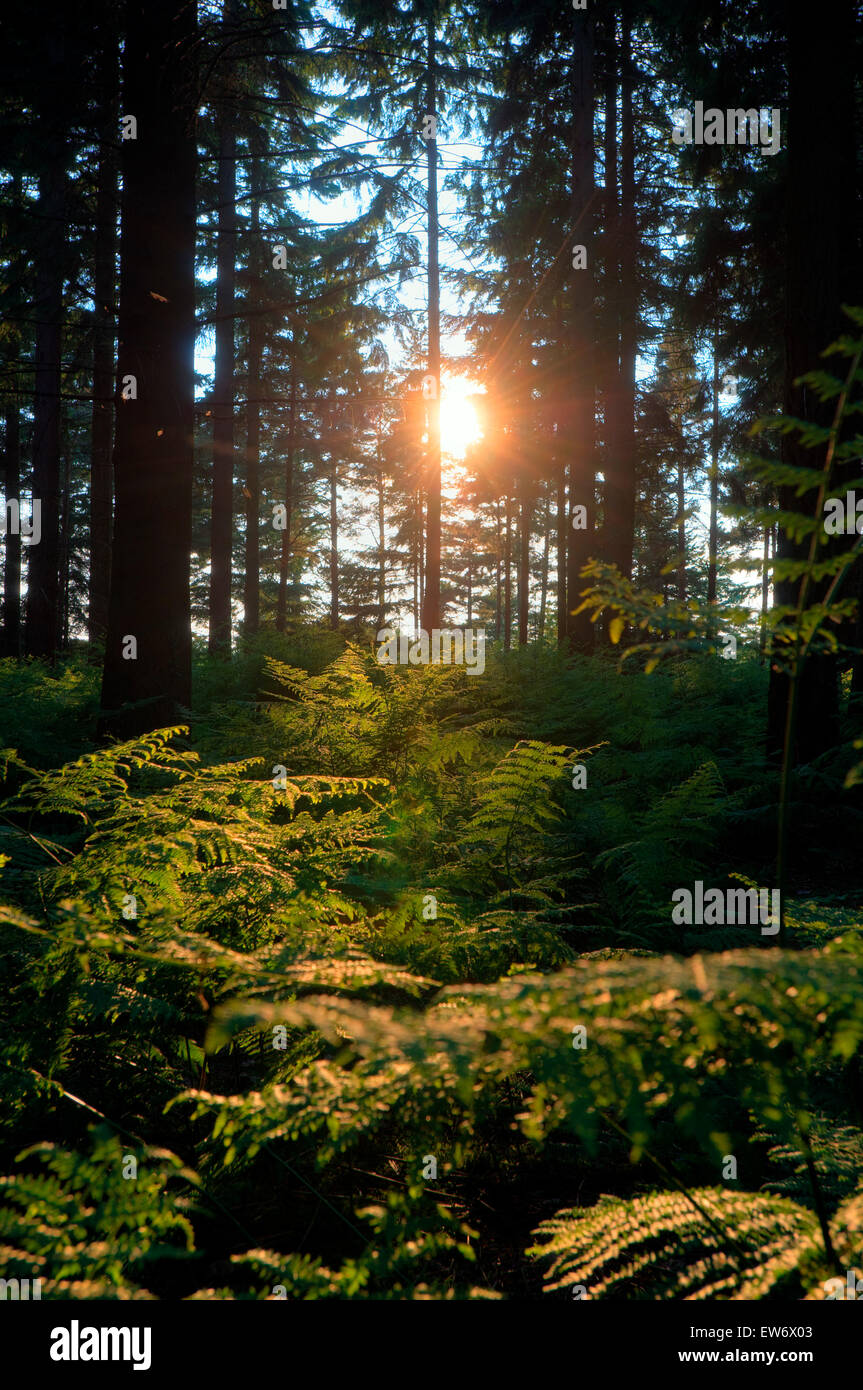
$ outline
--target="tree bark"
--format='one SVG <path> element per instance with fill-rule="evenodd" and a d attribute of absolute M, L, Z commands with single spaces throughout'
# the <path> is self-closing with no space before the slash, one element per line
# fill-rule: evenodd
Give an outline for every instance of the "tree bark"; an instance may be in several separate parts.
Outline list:
<path fill-rule="evenodd" d="M 266 332 L 264 316 L 254 310 L 261 297 L 263 260 L 261 240 L 260 215 L 262 196 L 262 162 L 265 152 L 263 135 L 259 127 L 253 127 L 249 141 L 250 160 L 251 242 L 250 264 L 255 276 L 248 295 L 247 349 L 248 355 L 246 420 L 246 482 L 244 592 L 244 627 L 247 632 L 257 632 L 260 622 L 260 465 L 261 403 L 264 390 L 262 369 Z M 286 530 L 282 534 L 276 625 L 277 630 L 285 631 L 285 568 L 290 548 L 290 520 L 291 500 L 289 496 L 286 500 Z M 290 428 L 292 435 L 293 421 L 292 414 Z"/>
<path fill-rule="evenodd" d="M 60 553 L 59 546 L 60 474 L 62 420 L 61 405 L 61 362 L 64 268 L 66 253 L 66 129 L 68 122 L 61 94 L 64 59 L 63 33 L 52 21 L 48 26 L 45 52 L 44 99 L 40 128 L 44 142 L 36 215 L 36 263 L 34 317 L 36 321 L 34 395 L 33 458 L 33 500 L 41 506 L 41 541 L 29 548 L 26 641 L 27 654 L 53 660 L 59 638 Z"/>
<path fill-rule="evenodd" d="M 213 448 L 210 593 L 209 600 L 209 650 L 212 655 L 229 656 L 231 645 L 231 607 L 233 532 L 233 461 L 234 439 L 233 403 L 235 354 L 234 331 L 236 247 L 237 241 L 236 188 L 236 142 L 232 111 L 225 110 L 220 113 L 219 144 L 216 311 L 213 407 Z"/>
<path fill-rule="evenodd" d="M 540 602 L 537 635 L 539 640 L 544 640 L 547 602 L 549 567 L 551 515 L 550 495 L 547 489 L 545 499 L 543 531 L 543 550 L 541 568 Z"/>
<path fill-rule="evenodd" d="M 111 457 L 114 415 L 115 324 L 118 170 L 117 146 L 118 114 L 115 91 L 118 66 L 115 35 L 112 30 L 102 63 L 103 125 L 97 180 L 94 262 L 94 300 L 93 395 L 91 431 L 89 570 L 88 599 L 88 639 L 97 658 L 107 635 L 110 577 L 113 486 Z"/>
<path fill-rule="evenodd" d="M 440 306 L 438 237 L 437 142 L 433 135 L 427 141 L 428 257 L 428 376 L 432 379 L 434 395 L 428 399 L 428 445 L 425 487 L 427 495 L 425 584 L 422 611 L 422 628 L 427 631 L 440 627 L 441 501 L 440 389 Z M 427 112 L 435 121 L 437 112 L 436 91 L 436 51 L 435 8 L 427 20 Z"/>
<path fill-rule="evenodd" d="M 788 10 L 789 97 L 785 319 L 785 411 L 790 415 L 830 425 L 835 404 L 820 405 L 805 385 L 794 384 L 801 375 L 823 365 L 818 356 L 848 325 L 841 312 L 841 302 L 859 302 L 852 297 L 859 282 L 855 251 L 855 186 L 847 171 L 855 167 L 854 5 L 851 0 L 826 0 L 819 10 L 817 25 L 796 5 Z M 796 734 L 789 752 L 793 763 L 806 763 L 835 745 L 839 739 L 838 670 L 834 655 L 810 654 L 798 682 Z M 768 701 L 767 749 L 776 758 L 784 748 L 790 683 L 787 672 L 771 665 Z M 824 459 L 824 449 L 804 448 L 797 433 L 782 436 L 782 463 L 800 467 L 817 468 Z M 808 553 L 809 537 L 796 544 L 780 527 L 778 549 L 780 559 L 801 559 Z M 792 485 L 779 488 L 779 509 L 811 511 L 812 493 L 797 499 Z M 783 579 L 774 584 L 777 604 L 796 605 L 801 580 Z M 823 596 L 827 582 L 810 584 L 809 601 L 815 603 Z"/>
<path fill-rule="evenodd" d="M 292 360 L 290 376 L 289 399 L 289 419 L 284 478 L 284 485 L 286 516 L 281 545 L 276 623 L 277 631 L 284 632 L 286 627 L 287 589 L 291 552 L 291 532 L 293 516 L 294 469 L 297 391 L 297 386 L 295 365 Z"/>
<path fill-rule="evenodd" d="M 339 624 L 339 563 L 338 540 L 338 515 L 337 466 L 333 458 L 330 468 L 330 590 L 331 594 L 330 611 L 330 625 L 333 630 L 338 630 Z"/>
<path fill-rule="evenodd" d="M 679 451 L 677 465 L 676 488 L 678 545 L 678 556 L 676 569 L 677 587 L 676 597 L 681 602 L 685 602 L 687 589 L 686 556 L 685 492 L 685 478 L 683 456 Z M 683 433 L 683 424 L 681 420 L 681 440 Z"/>
<path fill-rule="evenodd" d="M 589 650 L 593 645 L 594 627 L 587 613 L 576 613 L 583 584 L 579 573 L 593 551 L 595 523 L 595 442 L 594 273 L 595 248 L 594 235 L 594 20 L 586 12 L 573 12 L 573 50 L 570 76 L 571 122 L 571 191 L 570 212 L 574 243 L 586 246 L 587 268 L 571 270 L 572 300 L 570 351 L 572 392 L 570 412 L 570 513 L 575 505 L 585 505 L 588 525 L 583 529 L 569 529 L 567 567 L 567 639 L 572 650 Z"/>
<path fill-rule="evenodd" d="M 719 386 L 720 382 L 718 349 L 718 329 L 714 329 L 713 349 L 712 416 L 711 427 L 711 459 L 709 519 L 708 568 L 708 585 L 707 596 L 708 604 L 715 604 L 717 596 L 718 536 L 719 464 Z M 709 622 L 714 626 L 712 614 Z"/>
<path fill-rule="evenodd" d="M 4 572 L 4 616 L 3 656 L 20 659 L 21 653 L 21 534 L 8 529 L 5 541 Z M 6 402 L 4 416 L 4 483 L 6 500 L 14 498 L 20 502 L 21 464 L 20 431 L 20 416 L 17 390 L 13 390 L 11 397 Z"/>
<path fill-rule="evenodd" d="M 138 122 L 137 140 L 124 141 L 119 329 L 119 376 L 135 375 L 139 398 L 118 402 L 114 458 L 116 502 L 109 619 L 102 693 L 101 733 L 127 738 L 186 719 L 191 697 L 190 553 L 193 462 L 195 309 L 195 91 L 192 76 L 196 19 L 195 0 L 128 0 L 124 54 L 124 107 Z"/>
<path fill-rule="evenodd" d="M 530 568 L 530 536 L 532 505 L 525 486 L 523 484 L 520 502 L 519 537 L 518 595 L 518 640 L 520 646 L 526 646 L 528 638 Z"/>
<path fill-rule="evenodd" d="M 505 506 L 505 540 L 504 575 L 504 650 L 509 652 L 511 644 L 511 561 L 512 548 L 511 539 L 512 517 L 512 506 L 510 497 L 507 495 Z"/>
<path fill-rule="evenodd" d="M 556 524 L 557 528 L 556 543 L 557 569 L 557 634 L 559 644 L 568 643 L 567 630 L 568 618 L 567 595 L 567 551 L 568 529 L 566 487 L 566 460 L 561 456 L 557 469 L 556 488 Z"/>

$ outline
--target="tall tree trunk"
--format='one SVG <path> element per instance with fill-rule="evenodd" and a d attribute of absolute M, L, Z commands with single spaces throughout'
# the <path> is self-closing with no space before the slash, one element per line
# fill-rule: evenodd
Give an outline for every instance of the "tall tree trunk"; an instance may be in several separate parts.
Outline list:
<path fill-rule="evenodd" d="M 417 491 L 417 538 L 419 582 L 419 617 L 418 628 L 423 626 L 425 609 L 425 596 L 426 554 L 424 542 L 425 534 L 425 520 L 422 488 Z"/>
<path fill-rule="evenodd" d="M 378 536 L 378 631 L 383 630 L 386 618 L 386 566 L 387 558 L 385 504 L 384 472 L 381 466 L 381 437 L 379 423 L 376 433 L 376 456 L 378 466 L 376 476 Z"/>
<path fill-rule="evenodd" d="M 233 113 L 228 109 L 220 113 L 219 146 L 216 309 L 213 409 L 213 468 L 209 621 L 209 649 L 211 654 L 225 656 L 230 655 L 233 530 L 233 470 L 234 424 L 233 420 L 235 276 L 237 235 L 236 194 L 236 142 Z M 230 12 L 226 0 L 225 17 Z"/>
<path fill-rule="evenodd" d="M 566 586 L 567 574 L 567 545 L 569 524 L 567 514 L 566 479 L 566 459 L 561 455 L 557 469 L 556 484 L 556 523 L 557 527 L 556 544 L 557 570 L 557 630 L 558 642 L 562 644 L 568 643 L 567 631 L 568 623 L 567 590 Z M 558 441 L 561 432 L 558 430 Z"/>
<path fill-rule="evenodd" d="M 637 337 L 638 313 L 638 232 L 636 216 L 635 152 L 633 108 L 633 89 L 635 78 L 631 48 L 631 0 L 623 0 L 622 16 L 621 69 L 621 198 L 619 222 L 619 276 L 620 368 L 616 401 L 617 499 L 614 561 L 624 576 L 632 578 L 636 503 L 637 469 L 637 448 L 635 426 Z"/>
<path fill-rule="evenodd" d="M 495 558 L 496 564 L 495 613 L 495 632 L 497 640 L 501 640 L 502 634 L 502 565 L 503 543 L 501 519 L 501 509 L 500 498 L 495 501 L 495 516 L 497 545 Z"/>
<path fill-rule="evenodd" d="M 530 536 L 532 505 L 531 499 L 527 494 L 526 484 L 523 484 L 520 502 L 518 584 L 518 639 L 520 647 L 526 645 L 528 638 L 530 568 Z"/>
<path fill-rule="evenodd" d="M 469 551 L 467 558 L 467 626 L 470 627 L 472 623 L 472 607 L 473 585 L 473 552 Z"/>
<path fill-rule="evenodd" d="M 772 526 L 764 526 L 761 590 L 761 616 L 765 619 L 768 612 L 769 603 L 770 572 L 769 568 L 770 552 L 770 545 L 773 528 Z M 766 626 L 762 623 L 759 634 L 759 660 L 763 664 L 766 641 Z"/>
<path fill-rule="evenodd" d="M 115 91 L 118 66 L 115 34 L 111 31 L 101 66 L 102 125 L 97 182 L 94 258 L 93 389 L 91 432 L 88 616 L 88 639 L 97 660 L 107 634 L 110 576 L 113 485 L 111 457 L 114 413 L 115 324 L 118 170 L 117 147 L 118 112 Z"/>
<path fill-rule="evenodd" d="M 512 519 L 512 506 L 510 497 L 507 495 L 505 507 L 505 544 L 504 567 L 504 650 L 509 652 L 511 643 L 511 559 L 512 551 L 511 537 Z"/>
<path fill-rule="evenodd" d="M 114 453 L 116 502 L 109 618 L 103 683 L 101 732 L 126 738 L 185 719 L 191 698 L 191 624 L 189 591 L 193 460 L 195 311 L 195 88 L 193 67 L 196 20 L 195 0 L 128 0 L 124 54 L 124 110 L 138 119 L 137 139 L 122 143 L 123 174 L 118 373 L 137 378 L 138 399 L 119 402 Z"/>
<path fill-rule="evenodd" d="M 419 512 L 419 491 L 416 498 L 415 519 L 419 522 L 414 527 L 411 549 L 413 585 L 413 600 L 412 605 L 414 625 L 414 629 L 418 630 L 421 624 L 420 559 L 421 555 L 422 533 L 421 516 Z"/>
<path fill-rule="evenodd" d="M 426 566 L 422 626 L 427 632 L 440 627 L 441 493 L 440 390 L 440 306 L 438 236 L 437 145 L 433 124 L 431 136 L 427 141 L 428 241 L 428 374 L 434 394 L 428 400 L 428 451 L 425 487 L 427 492 L 427 525 Z M 437 111 L 436 88 L 436 6 L 427 21 L 427 111 L 434 123 Z"/>
<path fill-rule="evenodd" d="M 602 337 L 605 453 L 603 470 L 605 478 L 603 528 L 599 538 L 600 552 L 605 560 L 614 564 L 619 557 L 621 538 L 621 479 L 619 475 L 620 451 L 618 439 L 620 379 L 620 313 L 618 149 L 618 58 L 616 5 L 610 5 L 605 22 L 604 140 L 603 239 L 604 249 L 604 305 Z"/>
<path fill-rule="evenodd" d="M 292 358 L 290 375 L 289 398 L 289 417 L 284 477 L 285 511 L 286 509 L 285 528 L 282 534 L 280 558 L 276 625 L 277 631 L 284 632 L 286 624 L 287 592 L 291 553 L 291 536 L 293 516 L 294 470 L 297 392 L 296 364 Z"/>
<path fill-rule="evenodd" d="M 70 588 L 71 538 L 71 524 L 70 451 L 68 433 L 64 429 L 62 437 L 62 472 L 58 554 L 59 574 L 58 622 L 57 651 L 68 651 L 70 617 L 69 612 Z"/>
<path fill-rule="evenodd" d="M 708 604 L 715 604 L 717 596 L 718 536 L 719 463 L 719 384 L 720 386 L 718 328 L 714 328 L 713 348 L 712 416 L 711 429 L 711 456 L 708 564 L 708 587 L 707 596 Z M 710 619 L 711 629 L 715 626 L 712 614 Z"/>
<path fill-rule="evenodd" d="M 33 656 L 53 659 L 59 637 L 60 554 L 59 539 L 61 430 L 61 359 L 64 265 L 66 254 L 66 129 L 69 121 L 60 94 L 65 54 L 63 35 L 52 19 L 47 29 L 45 49 L 44 103 L 40 128 L 43 145 L 36 216 L 36 264 L 34 317 L 36 322 L 33 447 L 33 497 L 41 506 L 41 541 L 29 548 L 26 641 L 27 653 Z"/>
<path fill-rule="evenodd" d="M 593 643 L 594 627 L 587 613 L 576 613 L 583 584 L 579 573 L 593 551 L 595 520 L 595 446 L 594 277 L 595 247 L 594 230 L 594 21 L 591 15 L 577 10 L 572 15 L 573 49 L 570 77 L 571 123 L 571 190 L 570 213 L 574 244 L 583 244 L 587 251 L 587 267 L 571 270 L 572 300 L 570 355 L 571 386 L 570 509 L 581 504 L 586 508 L 587 527 L 569 530 L 567 576 L 567 638 L 572 649 L 589 650 Z"/>
<path fill-rule="evenodd" d="M 548 588 L 549 568 L 551 515 L 550 490 L 546 488 L 543 529 L 543 549 L 541 567 L 540 601 L 537 636 L 541 642 L 544 638 Z"/>
<path fill-rule="evenodd" d="M 841 302 L 860 302 L 853 297 L 859 281 L 854 248 L 856 191 L 848 170 L 854 170 L 855 32 L 853 0 L 824 0 L 815 23 L 796 5 L 788 9 L 789 94 L 785 332 L 785 413 L 829 425 L 835 403 L 819 404 L 806 386 L 795 384 L 802 374 L 822 366 L 818 354 L 848 326 L 841 312 Z M 808 762 L 837 743 L 839 735 L 837 661 L 832 654 L 809 655 L 797 685 L 797 715 L 789 752 L 792 762 Z M 768 709 L 767 749 L 777 757 L 785 744 L 791 682 L 787 674 L 771 663 Z M 817 468 L 824 456 L 824 449 L 805 448 L 795 433 L 782 437 L 782 462 L 796 467 Z M 813 493 L 797 499 L 793 485 L 779 488 L 779 510 L 811 510 Z M 802 559 L 808 551 L 809 537 L 796 543 L 780 528 L 779 559 Z M 801 579 L 780 579 L 775 584 L 776 602 L 781 605 L 796 605 Z M 823 597 L 827 581 L 809 586 L 808 601 L 813 604 Z"/>
<path fill-rule="evenodd" d="M 687 589 L 686 560 L 685 488 L 685 478 L 683 457 L 682 450 L 678 455 L 676 485 L 678 547 L 677 572 L 677 597 L 680 602 L 685 602 Z M 681 420 L 681 437 L 683 432 L 683 424 Z"/>
<path fill-rule="evenodd" d="M 330 625 L 333 630 L 338 630 L 339 624 L 339 563 L 338 540 L 338 483 L 336 462 L 332 458 L 330 468 L 330 591 L 331 595 L 330 610 Z"/>
<path fill-rule="evenodd" d="M 4 561 L 3 656 L 21 658 L 21 644 L 20 600 L 21 594 L 21 538 L 20 529 L 16 532 L 7 530 Z M 6 502 L 15 497 L 20 502 L 21 462 L 20 435 L 20 418 L 17 387 L 13 387 L 5 405 L 4 418 L 4 487 Z"/>
<path fill-rule="evenodd" d="M 260 449 L 263 378 L 262 368 L 266 331 L 263 314 L 255 311 L 261 297 L 263 261 L 260 222 L 260 212 L 263 193 L 262 161 L 265 153 L 264 140 L 260 127 L 252 127 L 249 139 L 250 162 L 251 240 L 251 264 L 255 277 L 248 294 L 247 350 L 248 356 L 246 422 L 245 548 L 244 565 L 244 629 L 250 633 L 258 631 L 260 619 Z M 285 530 L 282 534 L 276 625 L 277 630 L 285 631 L 285 566 L 290 547 L 290 499 L 286 499 L 288 516 Z"/>

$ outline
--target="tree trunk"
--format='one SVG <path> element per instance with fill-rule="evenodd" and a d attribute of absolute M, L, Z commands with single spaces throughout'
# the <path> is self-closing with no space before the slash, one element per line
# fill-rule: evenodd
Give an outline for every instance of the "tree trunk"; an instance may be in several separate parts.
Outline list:
<path fill-rule="evenodd" d="M 473 583 L 473 555 L 470 551 L 467 558 L 467 625 L 470 629 L 472 622 L 472 605 Z"/>
<path fill-rule="evenodd" d="M 509 652 L 511 643 L 511 555 L 512 551 L 511 538 L 512 509 L 510 496 L 507 496 L 505 507 L 505 545 L 504 568 L 504 650 Z"/>
<path fill-rule="evenodd" d="M 333 630 L 338 630 L 339 624 L 339 564 L 338 541 L 338 515 L 337 468 L 335 460 L 332 460 L 330 470 L 330 589 L 331 593 L 330 614 L 330 625 Z"/>
<path fill-rule="evenodd" d="M 290 376 L 289 399 L 289 419 L 284 479 L 285 505 L 286 512 L 285 529 L 282 535 L 280 558 L 276 627 L 278 631 L 284 632 L 286 626 L 287 590 L 291 553 L 291 537 L 294 484 L 294 466 L 297 390 L 297 385 L 295 365 L 292 360 Z"/>
<path fill-rule="evenodd" d="M 21 541 L 20 528 L 16 533 L 9 529 L 5 539 L 4 574 L 4 610 L 3 656 L 21 658 L 21 646 L 20 597 L 21 593 Z M 13 389 L 11 397 L 7 399 L 4 415 L 4 484 L 6 502 L 13 498 L 18 500 L 20 509 L 21 458 L 20 443 L 20 417 L 17 390 Z"/>
<path fill-rule="evenodd" d="M 595 520 L 595 452 L 594 275 L 595 248 L 594 229 L 594 21 L 590 15 L 576 10 L 573 14 L 573 50 L 571 68 L 571 190 L 570 213 L 574 244 L 583 244 L 587 251 L 587 267 L 571 270 L 572 300 L 570 351 L 571 377 L 570 437 L 570 513 L 577 504 L 586 507 L 587 523 L 585 529 L 569 529 L 567 575 L 567 636 L 571 649 L 589 650 L 593 643 L 594 627 L 587 613 L 576 613 L 583 584 L 579 573 L 593 551 Z"/>
<path fill-rule="evenodd" d="M 137 378 L 138 399 L 118 402 L 114 458 L 116 499 L 111 591 L 102 698 L 101 732 L 126 738 L 186 719 L 191 697 L 191 627 L 189 590 L 193 461 L 195 311 L 195 85 L 193 78 L 196 5 L 175 0 L 128 0 L 124 53 L 124 109 L 138 118 L 137 140 L 124 141 L 119 330 L 119 375 Z"/>
<path fill-rule="evenodd" d="M 683 455 L 681 451 L 678 455 L 676 486 L 678 542 L 677 577 L 677 599 L 681 602 L 685 602 L 687 589 L 686 560 L 685 488 L 685 479 Z M 683 433 L 683 424 L 681 420 L 681 441 Z"/>
<path fill-rule="evenodd" d="M 500 498 L 495 501 L 495 512 L 496 534 L 497 542 L 496 553 L 495 624 L 495 632 L 497 640 L 501 640 L 502 632 L 502 564 L 503 542 L 501 520 L 501 511 Z"/>
<path fill-rule="evenodd" d="M 438 237 L 437 144 L 432 125 L 432 137 L 427 140 L 428 238 L 428 374 L 430 387 L 434 394 L 428 398 L 428 450 L 425 486 L 427 494 L 427 530 L 425 586 L 422 613 L 422 628 L 427 631 L 440 627 L 441 491 L 440 396 L 440 315 Z M 436 120 L 436 52 L 435 13 L 434 9 L 427 22 L 427 111 L 432 120 Z"/>
<path fill-rule="evenodd" d="M 378 467 L 376 475 L 378 536 L 378 631 L 383 630 L 386 619 L 386 534 L 384 474 L 380 462 L 381 440 L 379 425 L 376 434 L 376 452 Z"/>
<path fill-rule="evenodd" d="M 548 588 L 550 543 L 551 512 L 550 493 L 547 488 L 545 498 L 543 533 L 543 550 L 541 566 L 541 577 L 540 600 L 537 637 L 541 642 L 544 638 Z"/>
<path fill-rule="evenodd" d="M 713 349 L 712 415 L 711 430 L 711 457 L 708 568 L 708 587 L 707 596 L 708 604 L 716 604 L 717 595 L 719 473 L 719 386 L 720 382 L 718 348 L 718 329 L 714 329 Z M 710 616 L 711 629 L 714 629 L 714 616 Z"/>
<path fill-rule="evenodd" d="M 59 568 L 58 624 L 57 651 L 68 651 L 69 631 L 69 606 L 70 588 L 71 526 L 70 451 L 68 433 L 64 430 L 62 436 L 62 451 L 63 467 L 60 495 L 61 500 L 59 526 L 58 562 Z"/>
<path fill-rule="evenodd" d="M 233 517 L 233 468 L 234 424 L 233 420 L 235 276 L 237 234 L 236 197 L 236 142 L 233 113 L 228 109 L 220 114 L 219 145 L 216 314 L 213 407 L 213 467 L 209 625 L 209 650 L 212 655 L 229 656 L 231 645 L 231 612 Z"/>
<path fill-rule="evenodd" d="M 250 264 L 255 277 L 248 293 L 247 351 L 248 355 L 246 423 L 245 546 L 244 569 L 244 630 L 251 633 L 258 631 L 260 620 L 260 448 L 263 385 L 262 366 L 266 332 L 263 314 L 255 311 L 261 298 L 263 260 L 261 243 L 260 214 L 262 195 L 262 162 L 265 152 L 262 134 L 258 127 L 253 127 L 249 141 L 250 159 L 251 243 Z M 284 568 L 290 547 L 290 497 L 286 502 L 288 516 L 282 538 L 276 622 L 277 631 L 285 631 L 285 589 Z"/>
<path fill-rule="evenodd" d="M 620 369 L 616 402 L 617 500 L 614 562 L 625 577 L 632 578 L 637 480 L 637 446 L 635 426 L 638 301 L 638 233 L 635 204 L 636 197 L 633 104 L 634 72 L 631 49 L 631 0 L 623 0 L 621 57 L 621 202 L 619 222 L 619 276 Z"/>
<path fill-rule="evenodd" d="M 417 492 L 417 551 L 420 573 L 420 618 L 417 622 L 417 628 L 422 627 L 422 616 L 425 612 L 425 517 L 422 511 L 422 487 Z"/>
<path fill-rule="evenodd" d="M 29 548 L 26 641 L 28 655 L 53 659 L 59 637 L 60 556 L 59 539 L 61 428 L 61 356 L 64 267 L 66 255 L 66 130 L 68 119 L 59 94 L 64 58 L 63 35 L 52 22 L 48 27 L 45 46 L 44 103 L 40 125 L 43 155 L 36 212 L 37 230 L 34 317 L 36 324 L 35 351 L 33 449 L 33 500 L 41 506 L 41 541 Z"/>
<path fill-rule="evenodd" d="M 771 535 L 773 530 L 773 526 L 765 526 L 764 530 L 761 590 L 761 614 L 764 619 L 768 613 L 769 603 L 770 574 L 769 569 Z M 762 622 L 759 635 L 759 657 L 761 664 L 763 664 L 766 641 L 766 627 Z"/>
<path fill-rule="evenodd" d="M 528 638 L 530 568 L 530 534 L 532 507 L 531 500 L 523 487 L 520 503 L 518 589 L 518 640 L 520 646 L 526 646 Z"/>
<path fill-rule="evenodd" d="M 114 411 L 115 320 L 118 170 L 117 149 L 118 109 L 115 95 L 117 55 L 113 31 L 103 60 L 102 80 L 103 102 L 103 125 L 97 181 L 94 260 L 94 299 L 93 396 L 91 430 L 88 637 L 95 658 L 99 660 L 107 632 L 110 576 L 113 487 L 111 459 Z"/>
<path fill-rule="evenodd" d="M 566 461 L 561 457 L 557 471 L 556 494 L 556 514 L 557 532 L 556 543 L 557 565 L 557 627 L 558 643 L 568 643 L 567 631 L 568 619 L 567 594 L 566 582 L 567 576 L 567 548 L 568 530 L 566 488 Z"/>
<path fill-rule="evenodd" d="M 797 6 L 788 10 L 789 123 L 785 327 L 785 411 L 790 415 L 829 425 L 836 404 L 820 405 L 804 385 L 794 384 L 802 374 L 823 366 L 818 356 L 840 333 L 849 331 L 840 306 L 843 301 L 853 303 L 858 277 L 854 252 L 854 181 L 847 172 L 855 166 L 854 133 L 854 7 L 851 0 L 824 0 L 816 24 Z M 796 730 L 789 752 L 792 762 L 808 762 L 837 743 L 839 734 L 837 661 L 832 654 L 809 655 L 798 683 Z M 767 744 L 770 755 L 778 757 L 784 745 L 791 683 L 786 672 L 771 664 L 768 710 Z M 805 448 L 796 433 L 782 436 L 782 462 L 796 467 L 820 467 L 825 450 Z M 813 493 L 797 498 L 792 485 L 779 488 L 779 509 L 811 512 Z M 780 527 L 778 551 L 780 559 L 802 559 L 808 553 L 809 537 L 795 544 Z M 777 604 L 796 605 L 801 579 L 781 579 L 774 584 Z M 828 581 L 809 585 L 808 603 L 822 599 Z"/>

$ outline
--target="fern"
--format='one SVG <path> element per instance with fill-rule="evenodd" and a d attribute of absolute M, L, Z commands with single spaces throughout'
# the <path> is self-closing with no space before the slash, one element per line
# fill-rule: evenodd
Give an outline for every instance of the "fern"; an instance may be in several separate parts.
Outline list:
<path fill-rule="evenodd" d="M 195 1249 L 190 1217 L 197 1178 L 173 1153 L 152 1147 L 124 1146 L 115 1135 L 96 1130 L 91 1154 L 85 1156 L 48 1143 L 35 1145 L 18 1156 L 22 1166 L 39 1157 L 43 1170 L 25 1170 L 0 1179 L 0 1256 L 7 1276 L 41 1278 L 44 1298 L 95 1299 L 99 1298 L 136 1299 L 153 1297 L 141 1282 L 153 1261 L 183 1257 Z M 137 1178 L 123 1177 L 124 1164 L 131 1156 L 139 1162 Z"/>
<path fill-rule="evenodd" d="M 534 1234 L 545 1241 L 530 1248 L 528 1255 L 549 1264 L 543 1280 L 545 1293 L 570 1289 L 583 1298 L 674 1299 L 763 1299 L 799 1287 L 801 1265 L 817 1261 L 817 1221 L 811 1212 L 783 1198 L 702 1187 L 690 1193 L 656 1192 L 630 1201 L 604 1196 L 595 1208 L 564 1210 L 540 1224 Z"/>

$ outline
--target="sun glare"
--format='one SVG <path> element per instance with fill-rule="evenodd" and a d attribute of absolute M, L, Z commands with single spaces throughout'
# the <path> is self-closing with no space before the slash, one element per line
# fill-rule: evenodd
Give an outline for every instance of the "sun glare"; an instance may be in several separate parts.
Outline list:
<path fill-rule="evenodd" d="M 441 395 L 441 445 L 443 453 L 455 459 L 463 459 L 468 446 L 478 441 L 482 434 L 477 414 L 470 397 L 477 394 L 477 385 L 466 378 L 443 379 Z"/>

